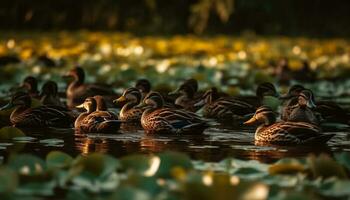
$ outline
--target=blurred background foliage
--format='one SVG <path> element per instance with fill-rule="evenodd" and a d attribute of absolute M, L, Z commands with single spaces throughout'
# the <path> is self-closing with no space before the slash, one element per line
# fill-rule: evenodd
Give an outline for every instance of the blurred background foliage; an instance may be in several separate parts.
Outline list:
<path fill-rule="evenodd" d="M 257 0 L 171 0 L 164 1 L 160 0 L 101 0 L 97 1 L 91 0 L 58 0 L 54 1 L 32 0 L 6 0 L 1 2 L 0 13 L 0 29 L 7 30 L 26 30 L 30 29 L 41 30 L 54 30 L 59 29 L 74 30 L 78 29 L 127 31 L 138 34 L 161 34 L 200 33 L 213 34 L 217 33 L 238 34 L 247 31 L 252 31 L 258 34 L 280 34 L 292 36 L 300 35 L 307 36 L 330 37 L 338 36 L 345 37 L 350 36 L 350 28 L 349 23 L 350 15 L 348 11 L 350 1 L 341 0 L 335 1 L 313 0 L 308 1 L 300 0 L 267 0 L 263 1 Z"/>

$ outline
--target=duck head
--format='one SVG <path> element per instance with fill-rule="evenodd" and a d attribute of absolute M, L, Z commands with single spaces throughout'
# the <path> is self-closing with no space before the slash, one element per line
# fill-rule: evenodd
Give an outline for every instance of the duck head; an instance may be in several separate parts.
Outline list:
<path fill-rule="evenodd" d="M 144 99 L 142 103 L 136 107 L 156 108 L 162 108 L 164 104 L 164 100 L 160 93 L 156 92 L 150 92 Z"/>
<path fill-rule="evenodd" d="M 145 79 L 141 79 L 137 80 L 137 81 L 135 85 L 135 89 L 136 87 L 140 92 L 145 93 L 149 93 L 151 89 L 151 84 L 149 80 Z"/>
<path fill-rule="evenodd" d="M 276 114 L 270 107 L 266 106 L 262 106 L 258 108 L 252 118 L 245 122 L 243 123 L 246 125 L 260 125 L 262 124 L 267 125 L 267 126 L 272 124 L 275 123 L 276 119 Z"/>
<path fill-rule="evenodd" d="M 105 101 L 103 97 L 104 96 L 98 95 L 97 95 L 93 97 L 95 99 L 96 103 L 96 111 L 107 111 L 108 109 Z"/>
<path fill-rule="evenodd" d="M 23 81 L 20 87 L 25 89 L 26 90 L 31 93 L 35 93 L 38 92 L 38 82 L 36 78 L 31 76 L 27 76 Z"/>
<path fill-rule="evenodd" d="M 86 98 L 84 102 L 80 105 L 76 106 L 78 108 L 82 108 L 86 110 L 88 112 L 86 113 L 91 113 L 95 111 L 97 107 L 97 105 L 96 101 L 93 97 L 90 97 Z"/>
<path fill-rule="evenodd" d="M 129 102 L 140 103 L 141 99 L 141 93 L 139 89 L 134 87 L 133 87 L 126 89 L 121 96 L 117 99 L 113 101 L 114 103 L 118 104 L 124 102 Z"/>
<path fill-rule="evenodd" d="M 264 82 L 264 83 L 259 84 L 256 90 L 256 96 L 260 98 L 261 99 L 263 99 L 263 97 L 268 96 L 279 97 L 279 95 L 275 87 L 272 83 L 268 82 Z"/>
<path fill-rule="evenodd" d="M 206 91 L 203 95 L 200 101 L 195 104 L 194 106 L 199 107 L 199 106 L 203 106 L 205 104 L 209 104 L 220 98 L 219 92 L 218 91 L 216 87 L 212 87 L 212 88 Z"/>
<path fill-rule="evenodd" d="M 297 97 L 301 91 L 303 91 L 305 88 L 301 85 L 295 84 L 297 85 L 293 85 L 288 91 L 287 94 L 284 95 L 280 97 L 280 99 L 285 100 L 295 97 Z"/>
<path fill-rule="evenodd" d="M 56 82 L 52 81 L 48 81 L 42 86 L 41 93 L 40 92 L 39 96 L 57 96 L 58 92 L 58 87 Z"/>
<path fill-rule="evenodd" d="M 75 67 L 68 72 L 65 76 L 66 77 L 72 77 L 77 81 L 83 83 L 85 79 L 85 73 L 83 69 L 84 68 L 82 68 L 78 66 L 76 67 Z"/>
<path fill-rule="evenodd" d="M 298 97 L 298 102 L 299 106 L 303 107 L 307 107 L 312 109 L 316 107 L 315 102 L 314 96 L 312 91 L 308 89 L 306 89 L 301 91 Z"/>

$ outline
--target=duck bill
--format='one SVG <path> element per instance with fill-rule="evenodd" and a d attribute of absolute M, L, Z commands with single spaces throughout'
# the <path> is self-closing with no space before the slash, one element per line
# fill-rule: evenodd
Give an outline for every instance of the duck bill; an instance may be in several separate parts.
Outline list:
<path fill-rule="evenodd" d="M 123 102 L 127 101 L 127 100 L 124 96 L 120 96 L 119 98 L 113 101 L 113 103 L 117 104 Z"/>
<path fill-rule="evenodd" d="M 0 111 L 7 110 L 8 110 L 14 107 L 15 106 L 11 103 L 9 103 L 0 108 Z"/>
<path fill-rule="evenodd" d="M 78 108 L 84 108 L 84 103 L 81 104 L 75 107 Z"/>
<path fill-rule="evenodd" d="M 242 124 L 246 125 L 255 125 L 257 122 L 257 120 L 254 116 L 247 121 Z"/>

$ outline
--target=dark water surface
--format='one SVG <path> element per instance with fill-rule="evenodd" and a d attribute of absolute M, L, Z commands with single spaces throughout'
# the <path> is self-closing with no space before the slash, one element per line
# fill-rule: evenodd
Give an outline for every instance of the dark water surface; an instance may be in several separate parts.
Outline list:
<path fill-rule="evenodd" d="M 233 157 L 243 159 L 252 159 L 259 160 L 263 162 L 270 162 L 283 157 L 300 157 L 313 153 L 317 154 L 322 153 L 328 153 L 345 151 L 350 152 L 350 131 L 334 132 L 337 135 L 331 139 L 326 145 L 322 146 L 259 146 L 254 144 L 254 129 L 227 127 L 219 127 L 207 129 L 202 136 L 178 135 L 148 135 L 144 134 L 143 130 L 137 127 L 123 127 L 120 134 L 111 134 L 107 135 L 97 134 L 85 134 L 75 133 L 73 129 L 47 130 L 22 130 L 26 133 L 27 137 L 21 138 L 17 141 L 8 143 L 4 142 L 0 143 L 0 154 L 5 160 L 11 152 L 20 152 L 31 153 L 43 157 L 49 152 L 53 150 L 60 150 L 68 153 L 73 156 L 95 152 L 107 153 L 116 157 L 120 157 L 126 155 L 136 153 L 147 153 L 160 152 L 166 150 L 170 150 L 184 152 L 196 160 L 213 161 L 219 161 L 228 157 Z"/>

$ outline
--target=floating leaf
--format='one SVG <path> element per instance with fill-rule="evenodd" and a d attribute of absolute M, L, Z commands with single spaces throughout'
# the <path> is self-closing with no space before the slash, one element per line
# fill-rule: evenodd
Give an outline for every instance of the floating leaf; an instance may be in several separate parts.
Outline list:
<path fill-rule="evenodd" d="M 324 154 L 321 154 L 321 155 L 317 157 L 313 156 L 309 156 L 308 159 L 308 164 L 314 177 L 322 177 L 326 178 L 334 176 L 340 178 L 346 178 L 347 176 L 343 166 L 339 164 L 334 160 L 328 156 Z"/>
<path fill-rule="evenodd" d="M 18 177 L 16 173 L 11 169 L 7 167 L 1 166 L 0 167 L 0 197 L 2 193 L 3 194 L 8 193 L 13 193 L 17 187 L 18 185 Z"/>
<path fill-rule="evenodd" d="M 160 161 L 159 157 L 155 156 L 147 155 L 130 155 L 122 158 L 120 160 L 122 168 L 123 169 L 127 171 L 144 175 L 149 176 L 151 176 L 155 174 L 158 169 L 160 162 Z"/>
<path fill-rule="evenodd" d="M 168 178 L 166 177 L 171 177 L 172 170 L 176 167 L 176 168 L 180 167 L 186 170 L 188 170 L 193 169 L 193 165 L 190 158 L 185 154 L 181 153 L 173 152 L 165 152 L 159 154 L 160 162 L 159 168 L 156 174 L 156 176 L 163 177 Z M 155 163 L 152 164 L 155 165 Z"/>
<path fill-rule="evenodd" d="M 71 156 L 63 152 L 59 151 L 51 151 L 46 157 L 46 162 L 48 167 L 61 168 L 67 167 L 72 163 L 73 159 Z"/>
<path fill-rule="evenodd" d="M 41 159 L 33 155 L 27 154 L 20 154 L 22 155 L 17 155 L 11 158 L 9 162 L 8 166 L 14 170 L 19 174 L 25 176 L 33 176 L 42 175 L 46 170 L 46 163 Z"/>
<path fill-rule="evenodd" d="M 274 164 L 269 166 L 269 173 L 274 175 L 275 174 L 292 174 L 305 171 L 305 166 L 295 159 L 283 159 Z"/>
<path fill-rule="evenodd" d="M 17 137 L 25 137 L 25 134 L 19 129 L 14 127 L 6 126 L 8 127 L 4 127 L 0 129 L 0 139 L 3 140 L 10 140 Z"/>

